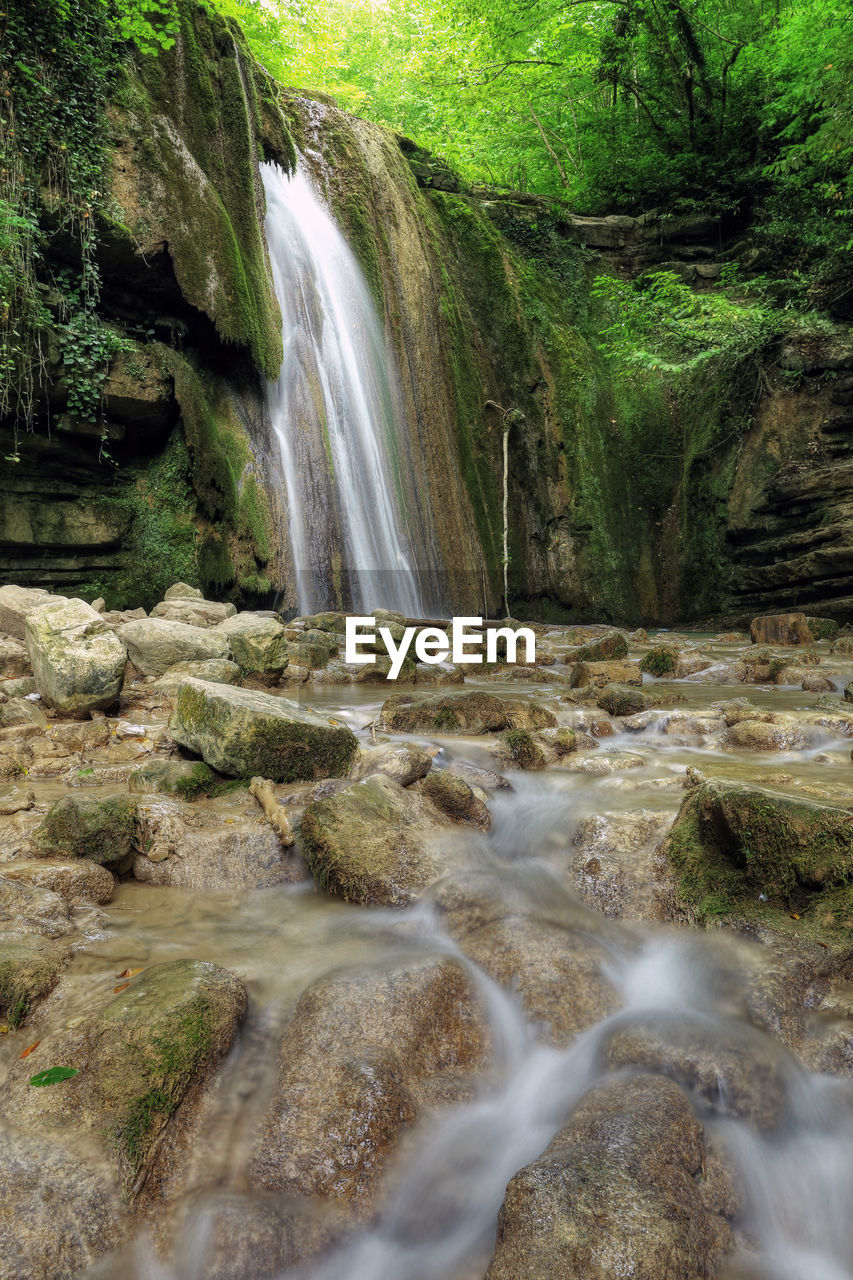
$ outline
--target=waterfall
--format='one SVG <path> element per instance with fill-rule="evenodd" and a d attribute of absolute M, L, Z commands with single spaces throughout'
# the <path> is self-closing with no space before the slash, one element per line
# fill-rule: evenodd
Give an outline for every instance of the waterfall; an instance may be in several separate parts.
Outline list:
<path fill-rule="evenodd" d="M 408 616 L 424 616 L 425 608 L 410 540 L 405 527 L 405 495 L 409 478 L 405 442 L 399 434 L 391 368 L 381 325 L 361 268 L 303 167 L 290 177 L 274 164 L 261 166 L 267 204 L 266 230 L 275 287 L 282 314 L 284 355 L 278 381 L 268 387 L 268 407 L 280 447 L 299 609 L 302 614 L 338 606 L 363 612 L 378 607 L 398 610 Z"/>

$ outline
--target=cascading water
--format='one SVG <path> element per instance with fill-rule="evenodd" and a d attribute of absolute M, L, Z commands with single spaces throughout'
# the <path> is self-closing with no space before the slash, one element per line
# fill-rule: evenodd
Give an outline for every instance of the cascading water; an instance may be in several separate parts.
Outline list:
<path fill-rule="evenodd" d="M 365 278 L 354 255 L 302 166 L 291 176 L 270 163 L 261 167 L 267 202 L 266 230 L 275 287 L 283 319 L 284 357 L 279 377 L 268 393 L 269 412 L 280 444 L 299 611 L 305 613 L 336 606 L 364 611 L 378 606 L 401 611 L 408 616 L 424 616 L 425 607 L 410 539 L 405 528 L 405 491 L 410 491 L 405 442 L 398 436 L 391 373 L 384 337 Z"/>

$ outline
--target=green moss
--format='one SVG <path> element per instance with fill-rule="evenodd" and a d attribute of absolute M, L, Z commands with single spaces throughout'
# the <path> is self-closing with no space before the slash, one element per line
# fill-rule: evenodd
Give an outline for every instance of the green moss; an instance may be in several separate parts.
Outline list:
<path fill-rule="evenodd" d="M 660 677 L 673 672 L 678 664 L 678 652 L 673 649 L 666 648 L 658 645 L 642 658 L 639 668 L 645 673 Z"/>
<path fill-rule="evenodd" d="M 543 768 L 546 763 L 545 755 L 541 748 L 529 731 L 520 729 L 510 729 L 500 735 L 499 741 L 505 748 L 510 759 L 522 769 L 536 769 Z"/>
<path fill-rule="evenodd" d="M 66 795 L 50 809 L 34 834 L 35 841 L 44 852 L 74 857 L 84 857 L 115 870 L 125 870 L 132 860 L 137 833 L 137 801 L 129 796 L 99 797 Z"/>
<path fill-rule="evenodd" d="M 839 624 L 832 619 L 806 616 L 806 621 L 813 638 L 816 641 L 824 639 L 832 641 L 838 636 L 840 629 Z"/>
<path fill-rule="evenodd" d="M 34 1004 L 51 990 L 55 984 L 60 966 L 58 956 L 51 944 L 41 945 L 40 941 L 20 936 L 14 937 L 7 936 L 0 940 L 0 1010 L 5 1011 L 5 1019 L 10 1029 L 15 1030 L 24 1021 Z"/>
<path fill-rule="evenodd" d="M 222 339 L 248 349 L 257 368 L 269 378 L 276 377 L 282 358 L 280 314 L 269 277 L 262 229 L 263 201 L 255 170 L 256 161 L 271 156 L 288 168 L 294 164 L 295 153 L 270 80 L 253 62 L 238 27 L 193 0 L 178 0 L 179 29 L 175 48 L 155 58 L 140 57 L 127 74 L 121 97 L 145 146 L 140 148 L 140 161 L 154 179 L 146 184 L 150 216 L 169 229 L 169 249 L 179 283 L 189 303 L 210 315 Z M 192 167 L 157 118 L 165 116 L 194 159 Z M 198 168 L 206 175 L 207 183 L 198 182 Z"/>
<path fill-rule="evenodd" d="M 678 897 L 683 906 L 704 923 L 724 919 L 734 923 L 765 923 L 776 929 L 818 939 L 849 929 L 853 923 L 853 836 L 849 810 L 717 780 L 691 792 L 685 800 L 664 847 L 678 878 Z"/>
<path fill-rule="evenodd" d="M 609 714 L 616 717 L 624 717 L 636 714 L 654 705 L 654 700 L 637 688 L 629 686 L 613 684 L 606 687 L 598 696 L 596 700 L 598 706 Z"/>
<path fill-rule="evenodd" d="M 588 662 L 617 661 L 628 657 L 628 647 L 624 635 L 619 632 L 613 632 L 575 650 L 570 657 L 573 662 Z"/>

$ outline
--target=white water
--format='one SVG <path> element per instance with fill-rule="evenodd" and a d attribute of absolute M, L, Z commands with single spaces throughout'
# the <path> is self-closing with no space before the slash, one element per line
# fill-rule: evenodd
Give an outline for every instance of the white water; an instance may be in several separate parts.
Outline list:
<path fill-rule="evenodd" d="M 362 611 L 377 607 L 399 610 L 408 616 L 424 616 L 425 609 L 404 516 L 403 490 L 407 473 L 405 444 L 397 434 L 388 357 L 380 323 L 361 268 L 302 165 L 291 177 L 273 164 L 261 165 L 267 203 L 266 231 L 275 287 L 283 318 L 284 357 L 278 381 L 269 387 L 268 406 L 280 445 L 299 610 L 308 613 L 338 605 Z"/>

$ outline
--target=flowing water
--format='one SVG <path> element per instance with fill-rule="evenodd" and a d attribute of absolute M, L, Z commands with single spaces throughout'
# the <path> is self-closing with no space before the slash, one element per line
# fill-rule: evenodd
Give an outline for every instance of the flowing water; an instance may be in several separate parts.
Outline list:
<path fill-rule="evenodd" d="M 621 1007 L 603 1015 L 566 1048 L 559 1048 L 524 1014 L 519 993 L 499 988 L 446 934 L 433 891 L 412 908 L 396 912 L 345 905 L 303 883 L 259 891 L 199 894 L 124 883 L 108 910 L 91 915 L 86 942 L 45 1017 L 66 1022 L 109 991 L 119 970 L 182 957 L 212 960 L 236 972 L 251 992 L 248 1019 L 211 1095 L 204 1128 L 178 1190 L 188 1213 L 168 1262 L 143 1231 L 122 1255 L 95 1266 L 91 1275 L 112 1280 L 192 1280 L 232 1274 L 225 1221 L 251 1222 L 276 1199 L 250 1189 L 248 1171 L 253 1135 L 276 1084 L 277 1045 L 299 994 L 324 974 L 393 968 L 439 952 L 464 965 L 487 1011 L 494 1048 L 470 1100 L 424 1113 L 388 1171 L 379 1218 L 331 1253 L 283 1273 L 291 1280 L 473 1280 L 482 1277 L 493 1247 L 497 1215 L 509 1177 L 543 1151 L 585 1091 L 608 1076 L 604 1049 L 615 1030 L 673 1016 L 709 1044 L 732 1051 L 748 1072 L 771 1061 L 785 1097 L 782 1123 L 759 1130 L 730 1105 L 723 1065 L 717 1098 L 693 1097 L 700 1116 L 738 1175 L 744 1205 L 737 1228 L 748 1249 L 726 1273 L 761 1280 L 848 1280 L 853 1274 L 853 1237 L 848 1224 L 853 1185 L 853 1089 L 850 1080 L 810 1074 L 773 1033 L 773 1020 L 748 993 L 769 963 L 764 949 L 731 935 L 606 919 L 578 899 L 572 874 L 573 840 L 579 823 L 591 815 L 629 815 L 640 809 L 674 815 L 684 793 L 679 782 L 688 763 L 714 777 L 796 773 L 800 781 L 849 786 L 849 743 L 820 730 L 810 751 L 766 756 L 724 754 L 713 746 L 687 745 L 666 735 L 663 711 L 642 733 L 618 733 L 602 742 L 602 750 L 640 753 L 642 765 L 627 772 L 598 777 L 552 768 L 540 773 L 511 773 L 513 789 L 492 796 L 493 829 L 487 836 L 464 828 L 445 831 L 440 846 L 448 880 L 474 875 L 485 899 L 499 899 L 508 914 L 598 947 Z M 311 703 L 360 731 L 376 716 L 384 689 L 359 686 L 315 688 Z M 495 766 L 483 739 L 435 739 L 437 762 Z M 805 705 L 802 691 L 748 689 L 752 701 L 780 710 Z M 550 704 L 562 723 L 576 723 L 579 712 L 540 687 L 520 686 L 511 693 Z M 700 713 L 712 700 L 745 692 L 679 684 Z M 23 1031 L 0 1046 L 0 1066 L 16 1054 Z"/>
<path fill-rule="evenodd" d="M 415 490 L 392 364 L 371 293 L 357 260 L 316 189 L 303 158 L 292 176 L 271 164 L 261 165 L 267 203 L 266 232 L 276 292 L 282 312 L 284 356 L 279 378 L 268 390 L 268 406 L 280 447 L 300 614 L 341 606 L 364 612 L 374 606 L 398 610 L 408 616 L 424 616 L 440 603 L 425 598 L 420 582 L 418 563 L 406 523 L 406 500 Z M 428 558 L 428 549 L 420 547 L 417 555 Z"/>

